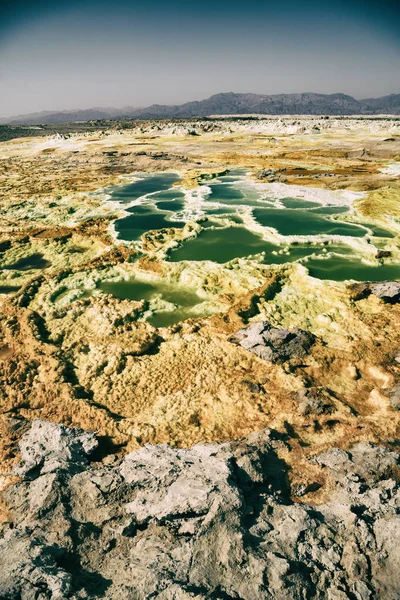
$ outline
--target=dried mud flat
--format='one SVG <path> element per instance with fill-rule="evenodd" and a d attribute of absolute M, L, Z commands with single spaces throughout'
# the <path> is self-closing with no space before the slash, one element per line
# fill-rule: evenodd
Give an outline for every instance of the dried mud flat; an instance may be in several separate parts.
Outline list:
<path fill-rule="evenodd" d="M 132 129 L 65 136 L 16 139 L 0 145 L 1 216 L 0 227 L 1 307 L 0 354 L 1 464 L 4 497 L 3 554 L 27 554 L 23 586 L 5 577 L 7 561 L 0 568 L 0 597 L 9 598 L 333 598 L 398 598 L 398 552 L 386 527 L 398 528 L 396 501 L 400 412 L 400 294 L 397 284 L 368 286 L 314 279 L 298 263 L 269 266 L 250 256 L 227 263 L 165 261 L 165 248 L 195 233 L 202 223 L 187 223 L 184 228 L 145 234 L 140 256 L 135 245 L 117 240 L 110 224 L 124 213 L 102 190 L 129 181 L 133 172 L 178 171 L 187 189 L 194 189 L 204 178 L 242 167 L 255 179 L 276 186 L 301 186 L 317 194 L 323 190 L 356 195 L 355 208 L 362 217 L 392 231 L 389 254 L 395 260 L 399 254 L 400 185 L 397 164 L 400 160 L 400 122 L 395 119 L 289 118 L 254 121 L 226 120 L 143 123 Z M 147 304 L 91 292 L 99 281 L 135 277 L 195 288 L 208 299 L 213 314 L 158 328 L 143 319 Z M 11 472 L 20 459 L 20 438 L 36 441 L 28 433 L 31 421 L 68 441 L 75 431 L 55 428 L 44 421 L 97 433 L 99 445 L 88 466 L 73 467 L 76 460 L 69 451 L 49 469 L 42 470 L 48 439 L 34 453 L 39 469 Z M 127 454 L 138 449 L 133 488 L 120 480 L 119 465 Z M 280 544 L 274 532 L 282 530 L 282 518 L 298 524 L 298 537 Z M 201 465 L 193 474 L 182 471 L 176 497 L 167 498 L 181 461 Z M 91 507 L 105 504 L 113 507 L 97 521 L 88 517 Z M 132 579 L 144 577 L 144 587 L 115 575 L 129 566 Z M 85 498 L 72 500 L 82 477 L 88 490 Z M 100 544 L 110 544 L 108 570 L 101 574 L 104 554 Z M 154 464 L 162 468 L 168 454 L 170 465 L 155 483 Z M 351 516 L 354 530 L 347 541 L 343 537 Z M 215 491 L 212 480 L 214 467 L 221 476 Z M 79 535 L 66 539 L 70 527 L 79 529 Z M 240 564 L 243 580 L 254 579 L 252 586 L 239 582 Z M 339 505 L 347 507 L 340 515 L 332 531 Z M 123 547 L 124 561 L 111 551 Z M 77 286 L 89 293 L 73 297 Z M 309 540 L 300 531 L 316 530 Z M 316 514 L 326 516 L 325 531 Z M 343 574 L 329 580 L 328 570 Z M 54 519 L 64 523 L 58 532 Z M 33 531 L 32 547 L 25 546 Z M 206 561 L 206 547 L 214 547 Z"/>

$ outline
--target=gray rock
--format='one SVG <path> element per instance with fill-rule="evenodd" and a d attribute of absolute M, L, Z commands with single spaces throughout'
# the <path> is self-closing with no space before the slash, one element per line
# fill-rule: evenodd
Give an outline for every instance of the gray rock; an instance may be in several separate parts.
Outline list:
<path fill-rule="evenodd" d="M 383 300 L 384 302 L 393 304 L 400 301 L 400 282 L 392 281 L 394 282 L 389 282 L 375 283 L 371 285 L 371 292 L 379 298 Z"/>
<path fill-rule="evenodd" d="M 299 402 L 297 412 L 302 415 L 317 415 L 330 414 L 335 411 L 335 405 L 328 391 L 321 387 L 312 387 L 310 388 L 303 388 L 295 393 L 295 399 Z"/>
<path fill-rule="evenodd" d="M 386 282 L 374 283 L 359 283 L 351 284 L 348 286 L 354 300 L 360 300 L 365 298 L 372 294 L 383 300 L 385 303 L 394 304 L 400 302 L 400 282 L 396 281 L 384 281 Z"/>
<path fill-rule="evenodd" d="M 88 457 L 98 445 L 95 435 L 78 429 L 72 429 L 38 419 L 32 422 L 32 427 L 22 439 L 20 445 L 20 449 L 22 461 L 15 474 L 26 477 L 37 471 L 43 474 L 53 472 L 63 468 L 70 468 L 71 464 L 86 463 Z"/>
<path fill-rule="evenodd" d="M 123 478 L 137 489 L 135 499 L 126 506 L 126 512 L 134 514 L 139 524 L 150 521 L 159 522 L 189 515 L 203 516 L 208 513 L 212 505 L 219 502 L 223 498 L 233 506 L 240 506 L 238 492 L 230 483 L 231 470 L 230 463 L 231 457 L 228 452 L 223 461 L 218 454 L 220 447 L 216 445 L 197 445 L 190 449 L 174 450 L 166 445 L 161 446 L 147 446 L 128 455 L 120 467 Z"/>
<path fill-rule="evenodd" d="M 393 407 L 394 408 L 400 410 L 400 384 L 396 384 L 394 387 L 387 391 L 390 397 L 390 401 Z"/>
<path fill-rule="evenodd" d="M 174 449 L 166 445 L 144 447 L 112 465 L 89 462 L 88 458 L 96 444 L 93 435 L 36 420 L 21 444 L 22 462 L 16 471 L 27 476 L 2 494 L 13 516 L 13 526 L 3 525 L 0 531 L 0 598 L 6 600 L 106 599 L 111 600 L 175 600 L 239 598 L 243 600 L 275 599 L 300 600 L 307 598 L 340 600 L 350 598 L 392 600 L 400 595 L 400 551 L 398 543 L 400 532 L 400 489 L 395 477 L 400 455 L 369 443 L 359 443 L 348 450 L 332 449 L 315 456 L 314 462 L 324 469 L 332 486 L 331 498 L 319 507 L 292 503 L 288 482 L 289 466 L 280 458 L 288 449 L 283 437 L 273 431 L 255 433 L 242 440 L 223 444 L 200 444 L 188 449 Z M 310 488 L 299 485 L 298 496 L 309 492 Z"/>
<path fill-rule="evenodd" d="M 282 363 L 292 358 L 297 359 L 306 356 L 315 341 L 315 337 L 312 333 L 296 328 L 291 331 L 285 329 L 272 327 L 268 321 L 262 321 L 253 323 L 247 327 L 240 330 L 230 338 L 231 342 L 237 343 L 245 349 L 250 351 L 264 360 L 276 363 Z"/>
<path fill-rule="evenodd" d="M 282 175 L 286 170 L 285 168 L 281 169 L 265 169 L 260 171 L 256 173 L 256 177 L 261 180 L 266 180 L 269 182 L 279 181 Z"/>
<path fill-rule="evenodd" d="M 71 587 L 71 574 L 58 566 L 57 561 L 63 553 L 62 550 L 47 545 L 44 539 L 36 538 L 30 539 L 29 531 L 22 529 L 17 531 L 9 530 L 0 541 L 0 598 L 7 600 L 21 599 L 26 600 L 43 600 L 49 598 L 56 600 L 63 600 L 70 597 Z"/>

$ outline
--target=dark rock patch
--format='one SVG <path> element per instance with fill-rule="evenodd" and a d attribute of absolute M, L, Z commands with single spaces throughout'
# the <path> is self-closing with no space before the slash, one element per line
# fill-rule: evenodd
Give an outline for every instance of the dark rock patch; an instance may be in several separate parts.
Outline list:
<path fill-rule="evenodd" d="M 388 258 L 392 256 L 392 252 L 387 250 L 378 250 L 377 254 L 375 256 L 376 259 L 379 259 Z"/>
<path fill-rule="evenodd" d="M 374 283 L 368 282 L 351 284 L 348 286 L 353 300 L 357 301 L 366 298 L 371 294 L 373 294 L 384 301 L 383 302 L 390 304 L 394 304 L 400 302 L 400 282 L 396 281 L 384 281 L 386 282 Z"/>
<path fill-rule="evenodd" d="M 285 329 L 273 327 L 268 321 L 262 321 L 251 324 L 247 327 L 240 330 L 230 338 L 231 342 L 237 343 L 245 349 L 253 353 L 264 360 L 276 363 L 281 363 L 293 358 L 297 359 L 306 356 L 315 341 L 315 337 L 312 333 L 296 328 L 290 331 Z"/>
<path fill-rule="evenodd" d="M 319 415 L 330 414 L 335 411 L 335 405 L 328 391 L 321 387 L 312 387 L 308 388 L 304 388 L 298 391 L 294 395 L 298 405 L 297 412 L 302 415 Z"/>

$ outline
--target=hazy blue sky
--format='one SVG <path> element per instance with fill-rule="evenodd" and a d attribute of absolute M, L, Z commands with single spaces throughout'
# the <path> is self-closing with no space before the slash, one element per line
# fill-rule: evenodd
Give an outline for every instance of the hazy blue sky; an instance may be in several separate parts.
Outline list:
<path fill-rule="evenodd" d="M 204 0 L 200 3 L 181 0 L 163 1 L 95 0 L 0 0 L 0 117 L 36 111 L 109 106 L 146 106 L 153 103 L 170 104 L 205 98 L 214 93 L 232 91 L 270 94 L 313 91 L 324 93 L 343 92 L 361 98 L 400 92 L 400 0 L 304 0 L 228 2 Z"/>

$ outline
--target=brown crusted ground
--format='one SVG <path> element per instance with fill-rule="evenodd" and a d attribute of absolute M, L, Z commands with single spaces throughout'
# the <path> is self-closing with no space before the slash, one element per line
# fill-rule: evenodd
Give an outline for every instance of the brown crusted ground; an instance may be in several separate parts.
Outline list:
<path fill-rule="evenodd" d="M 294 480 L 308 480 L 307 470 L 302 472 L 301 466 L 307 457 L 333 444 L 345 447 L 359 440 L 390 442 L 399 436 L 400 414 L 391 407 L 388 392 L 398 378 L 400 366 L 394 359 L 394 349 L 400 348 L 400 306 L 387 306 L 373 297 L 354 303 L 348 294 L 346 310 L 353 310 L 352 321 L 351 341 L 345 349 L 333 347 L 328 335 L 321 335 L 307 358 L 300 361 L 293 360 L 283 366 L 267 363 L 228 341 L 229 335 L 258 314 L 260 298 L 268 299 L 268 303 L 279 302 L 274 293 L 286 288 L 283 280 L 277 288 L 276 277 L 271 277 L 265 285 L 239 299 L 225 315 L 218 315 L 202 321 L 194 320 L 159 332 L 152 326 L 134 321 L 138 303 L 106 298 L 101 301 L 87 300 L 77 301 L 72 309 L 45 318 L 25 305 L 27 293 L 3 304 L 3 338 L 1 344 L 1 401 L 3 413 L 3 467 L 8 470 L 15 456 L 15 439 L 7 435 L 7 423 L 10 416 L 30 420 L 39 417 L 97 431 L 128 451 L 146 442 L 186 446 L 201 441 L 220 441 L 243 436 L 258 428 L 273 427 L 289 434 L 293 448 Z M 305 387 L 322 387 L 332 407 L 326 414 L 299 415 L 296 391 Z M 32 285 L 28 297 L 34 297 Z"/>
<path fill-rule="evenodd" d="M 50 300 L 56 284 L 74 274 L 85 277 L 113 268 L 134 269 L 156 276 L 171 277 L 172 267 L 149 255 L 130 265 L 136 251 L 115 243 L 108 230 L 109 221 L 120 213 L 103 203 L 101 195 L 87 196 L 88 192 L 122 181 L 132 171 L 180 169 L 189 185 L 196 185 L 203 173 L 217 173 L 229 166 L 248 166 L 258 178 L 261 170 L 276 170 L 271 180 L 336 189 L 368 190 L 372 192 L 359 204 L 362 213 L 382 219 L 382 206 L 389 198 L 388 213 L 397 216 L 399 185 L 395 177 L 380 174 L 381 167 L 400 158 L 400 137 L 385 143 L 385 129 L 356 124 L 352 136 L 344 135 L 340 128 L 313 134 L 308 129 L 301 134 L 283 133 L 272 136 L 215 133 L 196 137 L 183 134 L 134 132 L 64 141 L 25 139 L 2 144 L 0 151 L 0 181 L 2 186 L 1 249 L 4 265 L 33 252 L 41 252 L 51 263 L 40 276 L 28 271 L 20 280 L 21 292 L 2 300 L 0 339 L 0 453 L 3 473 L 9 471 L 17 456 L 16 444 L 27 422 L 37 417 L 97 431 L 115 449 L 127 451 L 148 442 L 187 446 L 200 441 L 218 441 L 242 437 L 252 431 L 271 426 L 287 433 L 292 451 L 285 458 L 292 466 L 293 482 L 317 481 L 319 475 L 306 460 L 311 454 L 333 445 L 347 447 L 359 439 L 391 443 L 399 437 L 400 414 L 391 406 L 388 392 L 399 379 L 400 365 L 394 358 L 400 349 L 400 307 L 385 304 L 374 296 L 355 302 L 344 285 L 314 281 L 301 270 L 284 267 L 274 270 L 244 266 L 235 273 L 222 268 L 212 273 L 194 272 L 206 290 L 219 289 L 220 299 L 227 309 L 207 319 L 191 320 L 164 330 L 137 321 L 144 304 L 105 296 L 80 299 L 65 307 L 56 307 Z M 228 341 L 229 336 L 251 320 L 265 318 L 282 327 L 300 326 L 316 334 L 318 340 L 305 360 L 279 365 L 265 362 Z M 318 387 L 332 408 L 320 414 L 299 414 L 298 390 Z M 166 240 L 149 233 L 144 244 L 150 253 Z M 181 232 L 166 232 L 165 237 L 187 235 Z M 11 284 L 9 272 L 0 284 Z"/>

